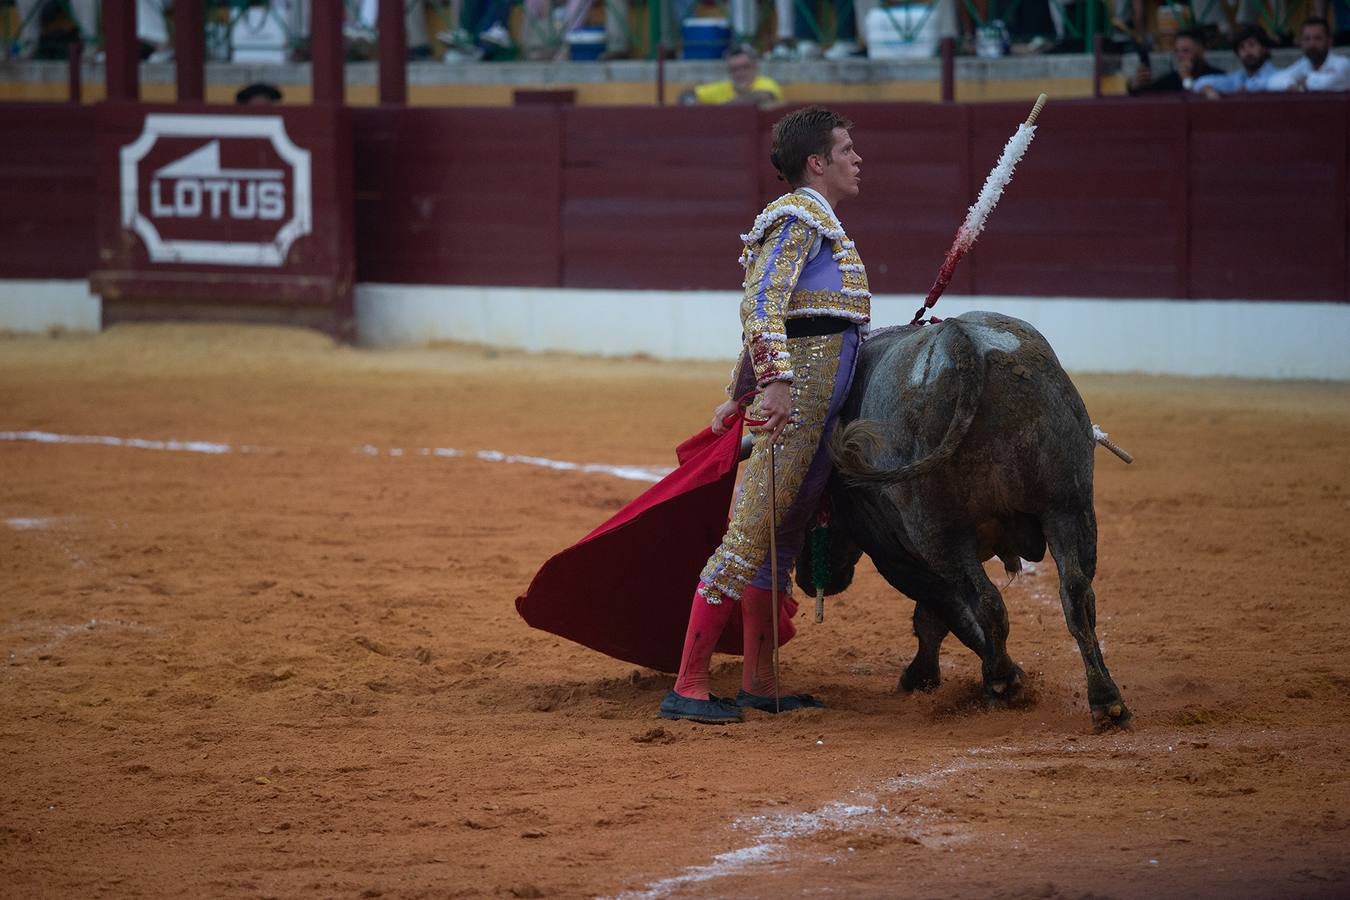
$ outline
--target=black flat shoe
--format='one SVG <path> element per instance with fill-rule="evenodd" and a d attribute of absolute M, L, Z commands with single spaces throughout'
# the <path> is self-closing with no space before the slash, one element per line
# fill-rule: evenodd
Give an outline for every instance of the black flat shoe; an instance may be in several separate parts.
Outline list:
<path fill-rule="evenodd" d="M 659 714 L 660 718 L 675 720 L 684 719 L 702 723 L 717 724 L 743 721 L 739 707 L 719 698 L 703 700 L 683 696 L 671 690 L 660 703 Z"/>
<path fill-rule="evenodd" d="M 824 708 L 826 704 L 809 694 L 782 695 L 779 699 L 776 707 L 774 698 L 755 695 L 742 690 L 736 696 L 736 706 L 743 708 L 751 708 L 769 713 L 786 712 L 804 708 Z"/>

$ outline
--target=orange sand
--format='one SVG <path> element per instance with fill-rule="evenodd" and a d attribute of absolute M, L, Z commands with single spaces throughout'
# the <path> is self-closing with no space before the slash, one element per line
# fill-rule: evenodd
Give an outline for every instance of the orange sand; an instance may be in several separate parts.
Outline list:
<path fill-rule="evenodd" d="M 593 896 L 651 889 L 650 896 L 1344 896 L 1350 892 L 1350 569 L 1349 386 L 1090 376 L 1076 378 L 1095 420 L 1139 459 L 1131 468 L 1098 452 L 1099 627 L 1108 663 L 1136 716 L 1133 732 L 1093 734 L 1077 650 L 1064 625 L 1049 562 L 1007 588 L 1012 654 L 1030 674 L 1029 699 L 1016 709 L 982 710 L 975 657 L 949 639 L 942 687 L 932 696 L 893 693 L 913 649 L 909 603 L 867 567 L 818 627 L 804 617 L 782 656 L 789 685 L 827 697 L 833 708 L 719 728 L 657 721 L 654 709 L 671 680 L 526 628 L 511 604 L 539 564 L 643 489 L 639 482 L 470 459 L 415 456 L 414 448 L 492 449 L 583 462 L 670 465 L 675 443 L 704 424 L 728 367 L 494 353 L 461 347 L 379 352 L 337 348 L 313 333 L 238 327 L 136 326 L 89 338 L 0 339 L 0 429 L 224 442 L 263 449 L 220 456 L 0 441 L 0 811 L 0 896 L 362 897 Z M 715 688 L 735 692 L 739 663 L 717 663 Z M 409 449 L 403 457 L 354 453 L 361 444 Z"/>

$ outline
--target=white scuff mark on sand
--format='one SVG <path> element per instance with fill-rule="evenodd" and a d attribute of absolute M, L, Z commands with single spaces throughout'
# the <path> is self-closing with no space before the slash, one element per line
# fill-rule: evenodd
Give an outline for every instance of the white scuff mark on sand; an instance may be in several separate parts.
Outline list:
<path fill-rule="evenodd" d="M 14 530 L 41 530 L 53 527 L 63 520 L 58 517 L 11 517 L 4 520 L 6 525 Z"/>
<path fill-rule="evenodd" d="M 8 517 L 3 520 L 8 527 L 16 531 L 32 532 L 36 538 L 55 545 L 68 560 L 72 569 L 84 569 L 90 565 L 72 548 L 72 534 L 73 526 L 78 520 L 77 516 L 65 516 L 46 516 Z"/>
<path fill-rule="evenodd" d="M 114 628 L 147 633 L 157 631 L 153 627 L 137 622 L 114 618 L 110 619 L 91 618 L 83 622 L 69 624 L 55 623 L 27 622 L 10 623 L 9 630 L 22 635 L 35 635 L 44 642 L 34 646 L 23 648 L 17 653 L 11 650 L 9 654 L 10 659 L 43 654 L 49 652 L 71 637 L 96 631 L 101 629 L 105 630 Z"/>
<path fill-rule="evenodd" d="M 40 431 L 0 431 L 0 440 L 60 444 L 95 445 L 133 448 L 138 449 L 218 455 L 236 452 L 230 444 L 202 441 L 154 440 L 136 438 L 125 438 L 103 435 L 71 435 Z M 239 452 L 256 452 L 258 448 L 239 448 Z"/>

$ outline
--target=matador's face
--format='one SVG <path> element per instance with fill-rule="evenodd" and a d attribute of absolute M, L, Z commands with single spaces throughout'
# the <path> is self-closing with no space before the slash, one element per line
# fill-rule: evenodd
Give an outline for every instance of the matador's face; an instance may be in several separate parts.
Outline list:
<path fill-rule="evenodd" d="M 840 198 L 857 196 L 860 190 L 860 171 L 861 157 L 857 154 L 849 132 L 843 128 L 834 128 L 833 133 L 833 145 L 828 160 L 822 160 L 824 166 L 822 176 L 828 189 L 826 195 Z"/>

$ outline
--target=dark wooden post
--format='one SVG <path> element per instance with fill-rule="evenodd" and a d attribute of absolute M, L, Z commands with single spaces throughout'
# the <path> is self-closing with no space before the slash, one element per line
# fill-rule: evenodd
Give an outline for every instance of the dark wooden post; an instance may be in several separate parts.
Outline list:
<path fill-rule="evenodd" d="M 311 19 L 310 50 L 312 90 L 312 102 L 319 105 L 342 105 L 344 101 L 344 42 L 342 30 L 343 18 L 343 4 L 335 2 L 319 2 L 312 4 Z"/>
<path fill-rule="evenodd" d="M 68 45 L 68 101 L 77 105 L 82 102 L 81 66 L 83 47 L 81 41 L 77 40 Z"/>
<path fill-rule="evenodd" d="M 136 30 L 136 4 L 122 0 L 102 0 L 102 21 L 106 67 L 106 95 L 109 100 L 126 100 L 135 101 L 139 99 L 139 51 Z"/>
<path fill-rule="evenodd" d="M 1104 49 L 1104 35 L 1100 33 L 1093 36 L 1093 98 L 1102 98 L 1103 57 Z"/>
<path fill-rule="evenodd" d="M 663 42 L 659 42 L 657 46 L 656 65 L 656 102 L 658 106 L 665 106 L 665 48 Z"/>
<path fill-rule="evenodd" d="M 953 37 L 943 37 L 940 44 L 941 52 L 941 98 L 943 102 L 950 103 L 954 101 L 954 65 L 955 41 Z"/>
<path fill-rule="evenodd" d="M 177 101 L 201 103 L 204 99 L 204 68 L 205 44 L 204 0 L 176 0 L 173 11 L 174 21 L 174 33 L 173 37 L 177 88 Z"/>
<path fill-rule="evenodd" d="M 381 104 L 404 105 L 407 101 L 406 67 L 407 63 L 407 50 L 403 0 L 379 0 L 378 15 L 379 85 L 379 100 Z"/>

